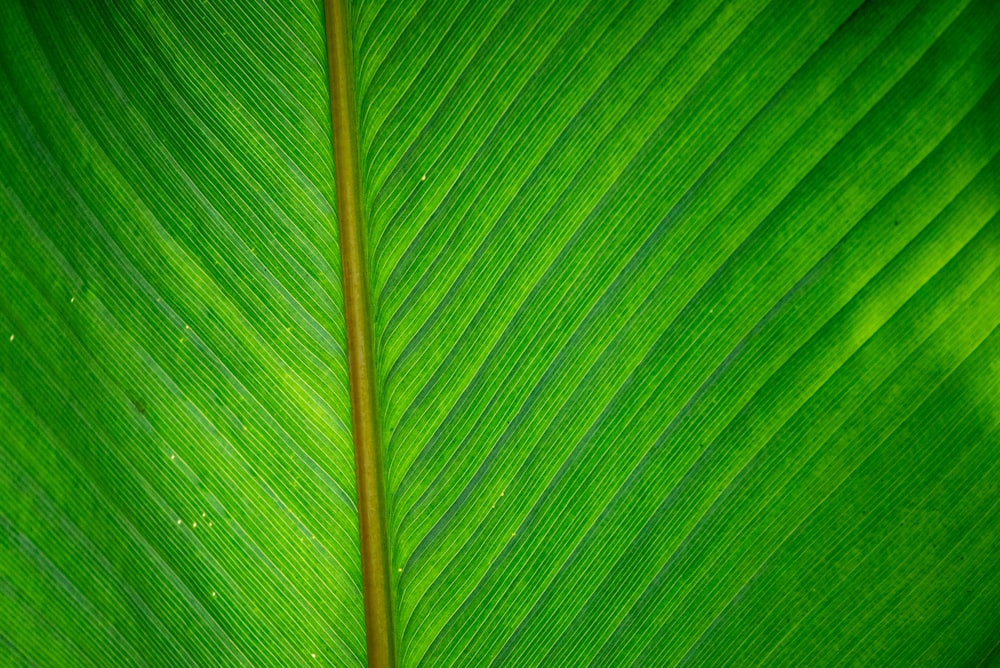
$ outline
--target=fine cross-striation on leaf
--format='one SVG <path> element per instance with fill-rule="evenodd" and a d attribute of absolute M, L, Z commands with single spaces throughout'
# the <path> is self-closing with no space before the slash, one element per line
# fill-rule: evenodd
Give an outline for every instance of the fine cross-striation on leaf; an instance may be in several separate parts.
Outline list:
<path fill-rule="evenodd" d="M 354 485 L 321 6 L 313 5 L 182 2 L 0 2 L 0 328 L 5 332 L 0 359 L 0 665 L 83 666 L 314 665 L 316 658 L 337 665 L 362 665 L 365 658 Z"/>
<path fill-rule="evenodd" d="M 1000 312 L 998 189 L 1000 12 L 995 2 L 535 2 L 358 3 L 354 41 L 381 406 L 400 665 L 752 665 L 903 664 L 950 655 L 957 665 L 989 655 L 1000 629 L 985 611 L 997 604 L 998 440 L 997 336 Z"/>
<path fill-rule="evenodd" d="M 367 659 L 332 136 L 355 138 L 376 387 L 394 638 L 397 666 L 662 666 L 993 665 L 1000 657 L 1000 116 L 1000 5 L 994 0 L 337 0 L 349 15 L 356 121 L 332 131 L 323 0 L 0 0 L 0 666 L 363 665 Z"/>

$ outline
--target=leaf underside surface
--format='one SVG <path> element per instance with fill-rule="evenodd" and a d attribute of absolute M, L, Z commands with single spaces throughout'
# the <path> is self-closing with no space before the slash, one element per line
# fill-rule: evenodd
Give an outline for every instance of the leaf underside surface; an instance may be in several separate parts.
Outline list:
<path fill-rule="evenodd" d="M 993 0 L 659 0 L 568 2 L 557 0 L 389 0 L 350 3 L 362 200 L 376 370 L 396 655 L 398 666 L 994 665 L 1000 656 L 1000 6 Z M 0 0 L 0 666 L 364 665 L 365 633 L 323 10 L 319 0 Z"/>

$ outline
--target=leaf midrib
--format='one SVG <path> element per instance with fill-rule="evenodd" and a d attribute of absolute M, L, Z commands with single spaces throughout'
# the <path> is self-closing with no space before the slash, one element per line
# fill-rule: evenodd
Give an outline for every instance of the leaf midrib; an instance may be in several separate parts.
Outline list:
<path fill-rule="evenodd" d="M 348 364 L 349 387 L 359 523 L 362 579 L 368 666 L 386 668 L 394 665 L 394 643 L 389 583 L 389 571 L 376 380 L 372 339 L 372 323 L 367 273 L 357 123 L 349 13 L 345 0 L 324 0 L 334 163 Z"/>

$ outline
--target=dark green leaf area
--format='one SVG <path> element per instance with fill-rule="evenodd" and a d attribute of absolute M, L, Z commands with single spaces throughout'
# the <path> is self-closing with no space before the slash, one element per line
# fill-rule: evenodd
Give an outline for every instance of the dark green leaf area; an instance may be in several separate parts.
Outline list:
<path fill-rule="evenodd" d="M 3 2 L 0 19 L 0 394 L 0 647 L 16 662 L 53 666 L 200 665 L 356 665 L 364 663 L 364 633 L 335 220 L 321 7 L 186 2 Z"/>

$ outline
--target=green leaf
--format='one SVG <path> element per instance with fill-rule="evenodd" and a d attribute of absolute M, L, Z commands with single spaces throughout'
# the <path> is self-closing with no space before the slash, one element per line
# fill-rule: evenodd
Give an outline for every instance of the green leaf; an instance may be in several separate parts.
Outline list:
<path fill-rule="evenodd" d="M 336 240 L 322 8 L 315 3 L 246 7 L 236 3 L 6 3 L 0 21 L 0 175 L 0 328 L 4 333 L 0 370 L 0 647 L 7 661 L 69 666 L 311 664 L 313 654 L 339 666 L 364 663 L 364 635 L 343 320 Z"/>
<path fill-rule="evenodd" d="M 980 665 L 997 661 L 1000 531 L 1000 7 L 993 0 L 769 0 L 358 2 L 351 9 L 362 194 L 383 459 L 396 655 L 398 665 Z M 5 2 L 0 17 L 0 665 L 358 665 L 366 656 L 323 20 L 320 2 Z"/>

